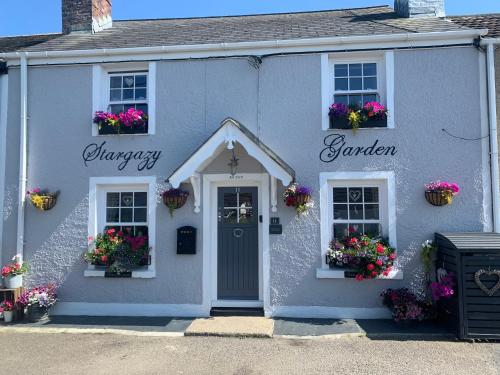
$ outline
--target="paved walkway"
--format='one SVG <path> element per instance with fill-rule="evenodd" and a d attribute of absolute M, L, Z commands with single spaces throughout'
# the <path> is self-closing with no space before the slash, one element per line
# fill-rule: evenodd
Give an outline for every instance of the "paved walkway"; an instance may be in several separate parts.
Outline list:
<path fill-rule="evenodd" d="M 141 317 L 98 317 L 76 316 L 53 316 L 49 320 L 36 323 L 19 322 L 8 325 L 4 324 L 0 325 L 0 331 L 61 333 L 113 333 L 142 336 L 210 336 L 303 338 L 328 338 L 367 337 L 373 339 L 392 339 L 447 340 L 454 339 L 455 335 L 447 331 L 444 327 L 429 323 L 424 323 L 409 327 L 399 325 L 390 320 L 289 319 L 282 318 L 270 319 L 259 317 L 215 317 L 203 319 L 187 318 Z"/>

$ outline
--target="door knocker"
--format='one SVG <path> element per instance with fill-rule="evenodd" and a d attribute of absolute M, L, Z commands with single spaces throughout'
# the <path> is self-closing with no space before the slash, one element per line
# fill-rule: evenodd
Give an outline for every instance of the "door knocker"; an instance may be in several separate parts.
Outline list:
<path fill-rule="evenodd" d="M 236 238 L 241 238 L 243 236 L 244 232 L 244 230 L 240 228 L 235 228 L 233 231 L 233 236 Z"/>

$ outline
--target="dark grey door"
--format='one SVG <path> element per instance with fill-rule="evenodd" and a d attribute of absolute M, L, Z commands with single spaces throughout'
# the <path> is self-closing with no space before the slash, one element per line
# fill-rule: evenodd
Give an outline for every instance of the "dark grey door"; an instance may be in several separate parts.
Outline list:
<path fill-rule="evenodd" d="M 218 191 L 218 273 L 217 277 L 218 283 L 218 299 L 245 300 L 258 300 L 259 296 L 258 221 L 258 203 L 256 187 L 220 187 Z"/>

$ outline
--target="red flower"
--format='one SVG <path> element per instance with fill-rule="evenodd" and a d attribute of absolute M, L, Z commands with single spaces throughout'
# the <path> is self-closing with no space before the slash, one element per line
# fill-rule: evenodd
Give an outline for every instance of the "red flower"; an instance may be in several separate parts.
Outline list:
<path fill-rule="evenodd" d="M 371 276 L 374 277 L 378 276 L 378 273 L 376 271 L 372 271 Z"/>
<path fill-rule="evenodd" d="M 381 254 L 382 253 L 384 253 L 385 249 L 383 245 L 379 243 L 378 243 L 376 247 L 376 251 Z"/>
<path fill-rule="evenodd" d="M 113 236 L 116 231 L 114 230 L 116 229 L 110 229 L 105 232 L 110 236 Z"/>
<path fill-rule="evenodd" d="M 355 277 L 356 280 L 358 281 L 362 281 L 364 279 L 363 275 L 359 274 L 358 273 Z"/>
<path fill-rule="evenodd" d="M 348 230 L 350 234 L 351 233 L 355 233 L 357 231 L 353 226 L 349 226 Z"/>
<path fill-rule="evenodd" d="M 21 266 L 19 263 L 16 263 L 14 266 L 15 269 L 18 270 L 22 267 Z"/>
<path fill-rule="evenodd" d="M 102 258 L 100 258 L 103 263 L 107 263 L 108 261 L 108 256 L 104 255 L 102 256 L 100 257 Z"/>
<path fill-rule="evenodd" d="M 375 266 L 372 264 L 368 264 L 367 267 L 368 270 L 370 271 L 374 270 Z"/>
<path fill-rule="evenodd" d="M 384 277 L 385 276 L 388 276 L 389 274 L 389 273 L 387 270 L 383 272 Z"/>
<path fill-rule="evenodd" d="M 389 259 L 394 260 L 396 258 L 396 254 L 394 253 L 392 253 L 389 255 Z"/>
<path fill-rule="evenodd" d="M 124 233 L 122 231 L 118 231 L 117 235 L 121 237 L 122 237 Z"/>
<path fill-rule="evenodd" d="M 377 259 L 376 263 L 378 266 L 382 266 L 383 264 L 382 260 L 378 259 Z"/>

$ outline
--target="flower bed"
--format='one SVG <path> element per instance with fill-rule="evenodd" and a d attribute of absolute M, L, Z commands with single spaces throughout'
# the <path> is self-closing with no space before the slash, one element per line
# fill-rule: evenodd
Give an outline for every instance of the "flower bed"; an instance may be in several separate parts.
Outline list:
<path fill-rule="evenodd" d="M 108 229 L 102 234 L 97 235 L 96 238 L 89 237 L 89 249 L 84 256 L 85 260 L 92 265 L 104 267 L 111 273 L 121 273 L 128 272 L 141 266 L 149 265 L 149 255 L 148 236 L 135 236 L 113 229 Z"/>
<path fill-rule="evenodd" d="M 299 185 L 295 183 L 286 188 L 283 194 L 283 199 L 286 206 L 295 208 L 298 216 L 299 215 L 306 212 L 311 205 L 311 197 L 312 189 L 308 187 Z"/>
<path fill-rule="evenodd" d="M 383 299 L 383 304 L 391 310 L 392 316 L 395 322 L 420 322 L 433 316 L 433 310 L 431 305 L 420 300 L 410 291 L 406 288 L 399 289 L 387 289 L 382 292 L 381 296 Z"/>
<path fill-rule="evenodd" d="M 189 195 L 189 192 L 179 189 L 169 189 L 162 193 L 162 199 L 164 204 L 168 207 L 169 211 L 171 217 L 173 217 L 174 210 L 181 208 L 186 202 Z"/>
<path fill-rule="evenodd" d="M 356 106 L 347 106 L 341 103 L 335 103 L 331 105 L 329 110 L 330 126 L 331 129 L 352 129 L 354 133 L 359 128 L 370 128 L 387 127 L 387 110 L 384 106 L 377 102 L 367 102 L 364 106 L 360 108 Z"/>
<path fill-rule="evenodd" d="M 118 134 L 144 134 L 148 132 L 148 117 L 144 112 L 130 107 L 126 112 L 121 112 L 118 114 L 108 113 L 110 112 L 97 111 L 94 116 L 93 123 L 97 125 L 99 135 Z"/>
<path fill-rule="evenodd" d="M 425 197 L 427 201 L 431 204 L 435 206 L 442 206 L 451 204 L 454 196 L 458 194 L 460 190 L 456 183 L 451 183 L 444 181 L 435 181 L 425 185 Z"/>
<path fill-rule="evenodd" d="M 331 129 L 352 129 L 354 133 L 359 128 L 368 128 L 387 127 L 387 110 L 384 106 L 377 102 L 367 102 L 363 107 L 351 106 L 347 106 L 341 103 L 335 103 L 330 106 L 329 115 Z"/>
<path fill-rule="evenodd" d="M 393 266 L 393 262 L 396 257 L 396 251 L 392 248 L 384 241 L 380 239 L 370 237 L 366 235 L 362 235 L 358 237 L 350 235 L 341 240 L 335 240 L 331 242 L 326 256 L 326 262 L 332 268 L 346 268 L 351 270 L 354 274 L 356 279 L 360 281 L 363 280 L 376 278 L 381 275 L 388 276 Z"/>
<path fill-rule="evenodd" d="M 33 206 L 42 211 L 46 211 L 53 208 L 57 202 L 57 197 L 60 192 L 55 192 L 53 193 L 46 190 L 43 190 L 39 188 L 35 188 L 31 190 L 28 190 L 26 194 L 27 199 L 31 202 Z"/>

